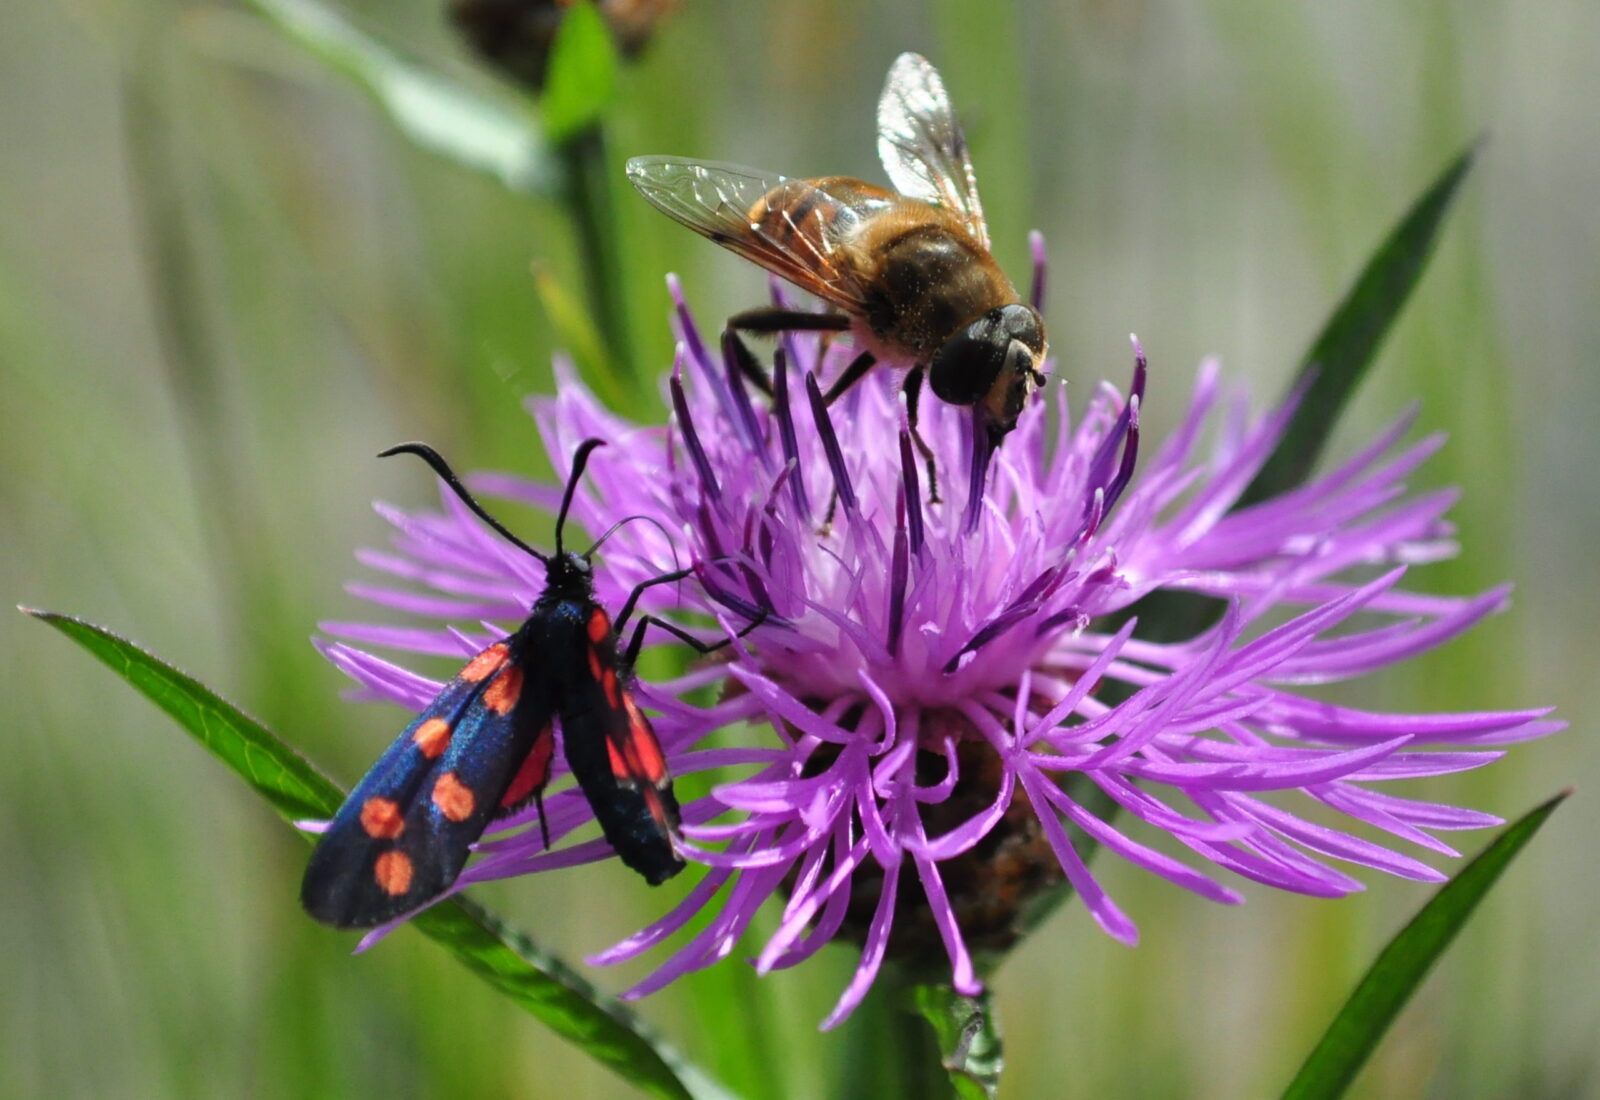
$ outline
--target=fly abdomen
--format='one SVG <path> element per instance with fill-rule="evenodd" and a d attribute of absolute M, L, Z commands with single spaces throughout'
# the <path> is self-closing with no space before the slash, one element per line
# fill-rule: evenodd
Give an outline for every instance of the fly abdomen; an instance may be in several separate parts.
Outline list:
<path fill-rule="evenodd" d="M 772 188 L 748 212 L 753 231 L 768 238 L 783 249 L 796 255 L 822 261 L 827 268 L 836 270 L 840 262 L 837 254 L 840 246 L 862 221 L 887 208 L 897 197 L 892 193 L 857 180 L 840 176 L 813 180 L 789 179 Z"/>

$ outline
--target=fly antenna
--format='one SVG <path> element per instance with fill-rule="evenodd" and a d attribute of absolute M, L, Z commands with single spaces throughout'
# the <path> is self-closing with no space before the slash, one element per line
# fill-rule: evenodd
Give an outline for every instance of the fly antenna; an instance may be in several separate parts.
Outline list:
<path fill-rule="evenodd" d="M 655 527 L 664 537 L 668 543 L 674 560 L 674 571 L 678 571 L 681 567 L 677 556 L 675 544 L 669 531 L 659 520 L 645 514 L 636 514 L 624 518 L 616 522 L 600 536 L 590 548 L 582 555 L 586 560 L 599 550 L 600 546 L 625 525 L 634 521 L 646 522 Z"/>
<path fill-rule="evenodd" d="M 404 453 L 413 454 L 423 459 L 470 510 L 504 538 L 539 561 L 548 563 L 548 557 L 530 546 L 511 532 L 484 508 L 473 496 L 460 480 L 443 457 L 428 445 L 418 442 L 408 442 L 390 448 L 380 453 L 378 457 L 387 457 Z M 580 471 L 587 452 L 581 447 L 575 463 L 575 470 Z M 569 483 L 562 507 L 563 518 L 574 487 Z M 558 552 L 560 527 L 558 520 L 557 533 Z M 590 440 L 584 446 L 599 442 Z"/>
<path fill-rule="evenodd" d="M 562 535 L 566 518 L 579 481 L 585 469 L 590 454 L 597 448 L 605 445 L 605 441 L 597 438 L 583 440 L 573 456 L 572 469 L 563 496 L 555 527 L 554 538 L 557 556 L 563 553 Z"/>

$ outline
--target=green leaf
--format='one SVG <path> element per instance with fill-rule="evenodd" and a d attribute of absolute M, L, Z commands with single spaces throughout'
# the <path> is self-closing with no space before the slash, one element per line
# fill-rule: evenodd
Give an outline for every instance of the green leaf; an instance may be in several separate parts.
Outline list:
<path fill-rule="evenodd" d="M 419 146 L 496 179 L 511 190 L 553 196 L 561 192 L 562 171 L 543 139 L 536 119 L 530 110 L 490 97 L 407 62 L 353 26 L 332 9 L 314 0 L 247 0 L 252 7 L 328 65 L 349 77 L 377 102 L 406 137 Z"/>
<path fill-rule="evenodd" d="M 1234 507 L 1244 507 L 1293 489 L 1307 478 L 1343 409 L 1409 297 L 1432 254 L 1443 219 L 1476 157 L 1477 142 L 1458 155 L 1411 207 L 1374 254 L 1306 354 L 1294 385 L 1308 387 L 1279 445 Z"/>
<path fill-rule="evenodd" d="M 560 346 L 566 348 L 575 360 L 584 380 L 608 408 L 619 410 L 628 408 L 630 399 L 622 384 L 620 374 L 595 323 L 580 301 L 563 286 L 550 271 L 537 266 L 534 273 L 536 291 Z"/>
<path fill-rule="evenodd" d="M 723 1088 L 650 1029 L 626 1006 L 601 992 L 556 957 L 540 949 L 523 934 L 512 929 L 492 913 L 460 894 L 445 903 L 432 907 L 412 919 L 411 924 L 452 952 L 464 965 L 566 1039 L 650 1095 L 708 1100 L 733 1100 L 736 1096 Z"/>
<path fill-rule="evenodd" d="M 1309 1056 L 1283 1096 L 1288 1100 L 1318 1100 L 1342 1095 L 1412 994 L 1495 882 L 1569 792 L 1561 793 L 1535 809 L 1511 826 L 1446 884 L 1384 949 Z"/>
<path fill-rule="evenodd" d="M 1002 1041 L 987 990 L 976 998 L 960 995 L 946 985 L 925 983 L 914 986 L 910 992 L 912 1002 L 936 1034 L 942 1062 L 957 1095 L 967 1100 L 995 1100 L 1003 1063 Z"/>
<path fill-rule="evenodd" d="M 420 913 L 410 924 L 449 950 L 461 963 L 543 1023 L 648 1094 L 661 1097 L 720 1100 L 730 1095 L 640 1021 L 626 1006 L 596 989 L 564 963 L 462 895 Z M 70 637 L 157 705 L 272 804 L 288 820 L 331 817 L 345 799 L 340 787 L 274 734 L 197 681 L 115 634 L 74 617 L 22 608 Z"/>
<path fill-rule="evenodd" d="M 563 143 L 598 122 L 615 95 L 619 62 L 610 31 L 595 4 L 581 0 L 571 6 L 562 19 L 552 44 L 545 90 L 540 103 L 546 134 L 553 143 Z"/>
<path fill-rule="evenodd" d="M 1474 161 L 1478 147 L 1476 143 L 1460 154 L 1421 196 L 1385 239 L 1307 352 L 1293 386 L 1306 390 L 1279 444 L 1233 507 L 1237 510 L 1296 488 L 1307 478 L 1343 410 L 1418 281 L 1432 253 L 1445 214 Z M 1226 606 L 1223 600 L 1178 590 L 1157 590 L 1106 623 L 1113 627 L 1131 615 L 1140 618 L 1136 634 L 1142 640 L 1173 642 L 1191 638 L 1220 619 Z"/>
<path fill-rule="evenodd" d="M 255 721 L 187 675 L 157 659 L 129 641 L 78 618 L 23 607 L 22 611 L 50 624 L 84 648 L 169 715 L 271 803 L 278 813 L 289 821 L 331 817 L 345 797 L 339 786 Z"/>

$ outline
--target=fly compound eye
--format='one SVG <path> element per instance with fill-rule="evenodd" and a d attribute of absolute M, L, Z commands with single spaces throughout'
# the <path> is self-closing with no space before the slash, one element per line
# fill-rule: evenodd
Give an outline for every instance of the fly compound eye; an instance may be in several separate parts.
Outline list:
<path fill-rule="evenodd" d="M 1036 354 L 1042 355 L 1045 345 L 1044 327 L 1041 316 L 1031 307 L 1021 303 L 1015 303 L 1000 308 L 999 327 L 1009 339 L 1021 342 Z"/>
<path fill-rule="evenodd" d="M 972 405 L 989 392 L 1006 364 L 1009 340 L 1001 326 L 1000 310 L 992 310 L 971 323 L 937 352 L 929 366 L 929 384 L 935 395 L 945 402 L 960 405 Z"/>

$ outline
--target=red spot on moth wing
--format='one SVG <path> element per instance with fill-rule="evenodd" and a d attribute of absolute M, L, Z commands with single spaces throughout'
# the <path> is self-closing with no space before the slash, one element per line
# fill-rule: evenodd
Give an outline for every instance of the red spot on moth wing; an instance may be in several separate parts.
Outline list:
<path fill-rule="evenodd" d="M 486 678 L 505 664 L 509 655 L 508 647 L 505 642 L 497 642 L 480 652 L 465 665 L 459 674 L 459 678 L 471 682 L 479 682 Z"/>
<path fill-rule="evenodd" d="M 623 754 L 623 750 L 614 742 L 608 739 L 607 746 L 609 761 L 613 776 L 626 785 L 633 785 L 635 779 Z"/>
<path fill-rule="evenodd" d="M 619 784 L 630 787 L 640 787 L 641 783 L 653 787 L 661 786 L 669 781 L 666 763 L 657 738 L 644 715 L 637 707 L 630 692 L 623 690 L 621 694 L 622 707 L 627 715 L 628 729 L 619 737 L 607 737 L 607 745 L 609 760 L 613 775 Z"/>
<path fill-rule="evenodd" d="M 392 896 L 401 896 L 409 891 L 413 875 L 413 867 L 411 859 L 404 853 L 396 850 L 392 850 L 379 855 L 374 866 L 374 877 L 380 888 Z"/>
<path fill-rule="evenodd" d="M 524 679 L 523 670 L 514 663 L 504 668 L 484 692 L 483 702 L 491 710 L 500 714 L 509 713 L 519 698 Z"/>
<path fill-rule="evenodd" d="M 452 733 L 450 725 L 445 719 L 435 717 L 423 722 L 413 735 L 412 739 L 426 759 L 433 760 L 440 756 L 449 745 Z"/>
<path fill-rule="evenodd" d="M 622 704 L 616 670 L 607 667 L 602 674 L 602 682 L 607 702 L 613 708 L 620 708 Z"/>
<path fill-rule="evenodd" d="M 529 753 L 523 760 L 501 800 L 499 805 L 504 809 L 509 809 L 524 802 L 547 782 L 554 743 L 551 727 L 547 726 L 537 736 Z"/>
<path fill-rule="evenodd" d="M 360 822 L 367 835 L 375 839 L 394 839 L 399 837 L 404 829 L 404 819 L 397 802 L 391 799 L 380 797 L 371 797 L 363 803 L 360 813 Z"/>
<path fill-rule="evenodd" d="M 667 767 L 658 739 L 643 713 L 637 707 L 631 692 L 624 692 L 623 699 L 629 722 L 629 739 L 630 751 L 639 772 L 653 784 L 659 785 L 667 779 Z"/>
<path fill-rule="evenodd" d="M 476 801 L 472 792 L 459 778 L 455 772 L 451 771 L 440 776 L 434 786 L 431 798 L 434 805 L 447 819 L 458 823 L 470 817 L 475 807 Z"/>
<path fill-rule="evenodd" d="M 603 609 L 597 607 L 591 612 L 587 625 L 588 639 L 597 644 L 604 640 L 611 632 L 611 622 L 609 617 Z"/>
<path fill-rule="evenodd" d="M 592 644 L 588 649 L 588 667 L 592 678 L 597 682 L 601 680 L 604 672 L 604 667 L 601 660 L 599 652 Z"/>

